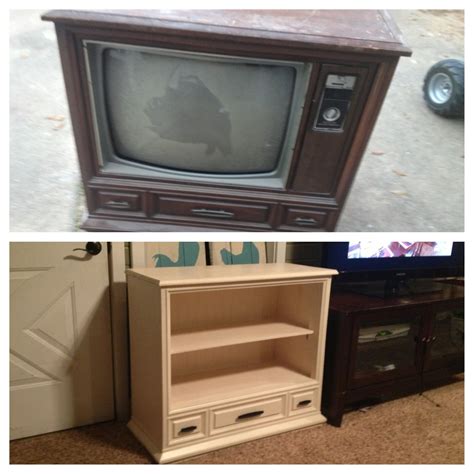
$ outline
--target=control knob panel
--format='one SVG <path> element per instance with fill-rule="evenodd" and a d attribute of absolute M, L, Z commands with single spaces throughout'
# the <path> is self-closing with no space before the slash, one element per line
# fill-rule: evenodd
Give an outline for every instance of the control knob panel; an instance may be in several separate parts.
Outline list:
<path fill-rule="evenodd" d="M 356 76 L 350 75 L 344 75 L 328 74 L 317 114 L 312 129 L 315 131 L 340 132 L 344 131 L 344 125 L 345 119 L 348 113 L 354 88 L 356 83 Z"/>

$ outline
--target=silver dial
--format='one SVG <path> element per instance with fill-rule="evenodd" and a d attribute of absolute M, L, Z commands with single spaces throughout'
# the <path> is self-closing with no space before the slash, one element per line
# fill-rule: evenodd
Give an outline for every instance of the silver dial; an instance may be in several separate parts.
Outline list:
<path fill-rule="evenodd" d="M 331 107 L 324 110 L 323 115 L 324 120 L 328 121 L 329 122 L 333 122 L 339 119 L 341 115 L 341 110 L 336 107 Z"/>

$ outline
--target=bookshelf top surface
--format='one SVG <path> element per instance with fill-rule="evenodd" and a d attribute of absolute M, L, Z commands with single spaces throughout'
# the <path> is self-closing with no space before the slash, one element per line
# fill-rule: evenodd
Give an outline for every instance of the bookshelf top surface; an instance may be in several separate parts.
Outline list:
<path fill-rule="evenodd" d="M 143 279 L 163 287 L 189 286 L 228 283 L 240 283 L 262 281 L 275 281 L 323 278 L 338 274 L 336 270 L 286 263 L 271 263 L 267 264 L 225 265 L 185 267 L 151 268 L 139 268 L 127 270 L 128 277 L 134 277 Z"/>

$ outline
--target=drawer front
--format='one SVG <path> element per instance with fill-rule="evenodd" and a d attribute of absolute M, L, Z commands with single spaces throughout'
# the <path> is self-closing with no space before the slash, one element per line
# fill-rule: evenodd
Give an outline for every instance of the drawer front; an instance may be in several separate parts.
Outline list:
<path fill-rule="evenodd" d="M 328 219 L 329 211 L 323 209 L 317 210 L 309 208 L 304 208 L 287 206 L 283 206 L 283 213 L 281 221 L 281 227 L 293 230 L 321 230 L 325 228 Z"/>
<path fill-rule="evenodd" d="M 141 217 L 145 216 L 144 205 L 144 194 L 138 191 L 130 190 L 116 190 L 91 188 L 93 195 L 93 199 L 95 204 L 93 212 L 99 214 L 133 216 Z"/>
<path fill-rule="evenodd" d="M 183 443 L 201 438 L 206 436 L 206 413 L 202 411 L 202 413 L 183 416 L 184 417 L 174 418 L 169 420 L 169 444 Z"/>
<path fill-rule="evenodd" d="M 168 196 L 154 195 L 153 204 L 153 217 L 165 217 L 182 216 L 193 219 L 216 221 L 216 224 L 235 221 L 239 221 L 257 223 L 265 223 L 270 219 L 271 205 L 264 203 L 253 204 L 230 200 L 192 199 Z"/>
<path fill-rule="evenodd" d="M 243 428 L 270 421 L 280 418 L 284 416 L 286 396 L 280 396 L 272 398 L 261 400 L 255 402 L 238 405 L 232 407 L 213 410 L 211 414 L 211 433 L 217 431 L 223 431 Z"/>
<path fill-rule="evenodd" d="M 289 400 L 289 415 L 296 415 L 316 410 L 319 411 L 320 407 L 318 406 L 319 402 L 319 389 L 315 388 L 316 389 L 312 389 L 299 392 L 290 393 Z"/>

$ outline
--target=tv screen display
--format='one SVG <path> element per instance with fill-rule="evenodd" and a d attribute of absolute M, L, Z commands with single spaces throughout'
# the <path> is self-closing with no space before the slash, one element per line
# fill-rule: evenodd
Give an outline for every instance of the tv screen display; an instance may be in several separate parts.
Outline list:
<path fill-rule="evenodd" d="M 397 277 L 418 278 L 427 278 L 463 275 L 464 261 L 464 246 L 463 242 L 443 241 L 425 242 L 403 241 L 367 240 L 367 241 L 334 242 L 325 244 L 322 259 L 322 265 L 329 268 L 336 268 L 339 272 L 337 281 L 356 281 L 384 279 Z"/>
<path fill-rule="evenodd" d="M 379 258 L 414 257 L 447 257 L 451 256 L 453 248 L 453 241 L 447 241 L 425 242 L 401 241 L 393 242 L 389 241 L 350 241 L 348 245 L 347 256 L 348 259 Z"/>
<path fill-rule="evenodd" d="M 192 172 L 224 174 L 261 173 L 271 172 L 277 168 L 286 134 L 295 85 L 296 71 L 293 66 L 239 61 L 216 57 L 167 53 L 114 47 L 103 49 L 103 85 L 110 132 L 114 148 L 118 156 L 160 167 Z"/>

